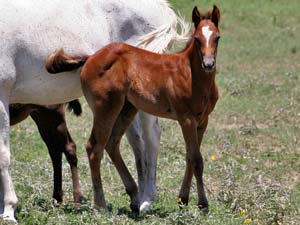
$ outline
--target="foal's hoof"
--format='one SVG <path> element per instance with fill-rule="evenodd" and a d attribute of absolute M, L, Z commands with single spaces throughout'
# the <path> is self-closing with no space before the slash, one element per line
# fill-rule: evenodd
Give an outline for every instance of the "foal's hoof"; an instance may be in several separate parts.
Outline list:
<path fill-rule="evenodd" d="M 208 205 L 204 206 L 202 205 L 198 205 L 198 207 L 203 214 L 208 215 L 209 213 L 209 209 Z"/>
<path fill-rule="evenodd" d="M 82 196 L 77 196 L 79 197 L 74 198 L 75 205 L 81 206 L 79 205 L 83 204 L 86 204 L 88 201 L 86 197 L 85 199 L 85 197 L 81 195 Z"/>
<path fill-rule="evenodd" d="M 188 205 L 188 201 L 183 200 L 182 198 L 179 198 L 177 199 L 178 207 L 181 209 L 185 208 L 183 207 L 186 206 Z"/>
<path fill-rule="evenodd" d="M 140 211 L 146 212 L 150 210 L 151 206 L 151 202 L 149 201 L 145 201 L 141 204 L 140 209 Z"/>
<path fill-rule="evenodd" d="M 106 213 L 107 212 L 107 208 L 106 204 L 104 205 L 98 205 L 94 204 L 93 207 L 93 211 L 95 212 L 102 213 Z"/>
<path fill-rule="evenodd" d="M 63 201 L 58 201 L 55 199 L 53 199 L 52 202 L 53 206 L 57 208 L 61 206 L 62 202 Z"/>

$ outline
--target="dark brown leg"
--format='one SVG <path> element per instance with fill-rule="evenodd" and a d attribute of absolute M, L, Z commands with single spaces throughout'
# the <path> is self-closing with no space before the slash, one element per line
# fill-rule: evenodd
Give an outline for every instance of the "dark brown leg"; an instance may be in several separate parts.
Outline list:
<path fill-rule="evenodd" d="M 74 201 L 79 203 L 82 198 L 82 195 L 80 189 L 77 167 L 76 146 L 71 137 L 68 131 L 66 124 L 64 113 L 64 105 L 59 105 L 61 106 L 48 108 L 44 107 L 39 107 L 38 110 L 32 112 L 31 116 L 37 125 L 42 138 L 46 144 L 52 161 L 54 172 L 54 185 L 53 198 L 57 200 L 58 202 L 62 202 L 63 198 L 62 183 L 62 152 L 64 152 L 69 163 L 71 168 L 72 175 L 73 187 Z"/>
<path fill-rule="evenodd" d="M 208 202 L 205 193 L 203 182 L 203 174 L 204 164 L 202 156 L 200 151 L 199 151 L 200 155 L 200 162 L 201 162 L 200 166 L 199 175 L 201 171 L 201 178 L 200 182 L 201 182 L 200 188 L 198 188 L 198 194 L 199 198 L 198 203 L 198 207 L 201 209 L 203 209 L 203 212 L 208 213 Z M 203 138 L 203 136 L 206 130 L 208 123 L 208 116 L 207 118 L 203 120 L 201 124 L 198 124 L 197 131 L 198 140 L 199 150 L 200 148 Z"/>
<path fill-rule="evenodd" d="M 33 105 L 27 104 L 11 104 L 10 106 L 9 104 L 9 108 L 10 124 L 11 126 L 16 124 L 24 120 L 29 116 L 31 112 L 37 108 Z"/>
<path fill-rule="evenodd" d="M 208 208 L 208 203 L 205 194 L 203 184 L 203 161 L 202 156 L 199 149 L 197 127 L 197 122 L 189 119 L 185 119 L 178 122 L 181 126 L 186 145 L 187 152 L 186 161 L 186 168 L 184 177 L 179 196 L 183 204 L 187 204 L 189 199 L 189 194 L 193 173 L 195 176 L 197 184 L 198 196 L 198 206 L 201 208 Z M 202 134 L 204 133 L 205 129 Z"/>

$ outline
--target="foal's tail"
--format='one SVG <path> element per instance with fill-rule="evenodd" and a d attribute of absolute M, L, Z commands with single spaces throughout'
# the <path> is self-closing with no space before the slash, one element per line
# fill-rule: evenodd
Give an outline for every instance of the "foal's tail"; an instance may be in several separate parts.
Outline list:
<path fill-rule="evenodd" d="M 185 42 L 189 39 L 189 36 L 191 28 L 190 24 L 185 21 L 181 16 L 176 14 L 171 7 L 167 1 L 162 1 L 161 6 L 164 12 L 163 15 L 163 24 L 155 30 L 147 34 L 140 37 L 137 47 L 139 47 L 151 51 L 158 53 L 163 53 L 172 48 L 174 44 L 179 44 Z"/>
<path fill-rule="evenodd" d="M 63 49 L 60 49 L 49 55 L 46 61 L 46 70 L 50 73 L 54 74 L 63 72 L 72 71 L 79 68 L 83 66 L 89 56 L 85 55 L 81 56 L 73 55 L 69 55 L 65 53 Z"/>

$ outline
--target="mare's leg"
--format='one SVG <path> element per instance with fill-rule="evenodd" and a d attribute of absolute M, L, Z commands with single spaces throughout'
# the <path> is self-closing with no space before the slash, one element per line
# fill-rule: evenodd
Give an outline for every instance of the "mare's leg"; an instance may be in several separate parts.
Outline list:
<path fill-rule="evenodd" d="M 142 202 L 141 209 L 144 210 L 149 210 L 151 202 L 155 199 L 156 195 L 156 173 L 157 159 L 160 141 L 160 136 L 161 132 L 157 117 L 141 112 L 140 115 L 140 121 L 142 126 L 143 136 L 145 147 L 144 161 L 146 172 L 146 180 L 143 194 L 141 197 L 141 204 Z"/>
<path fill-rule="evenodd" d="M 150 208 L 151 202 L 155 199 L 156 195 L 156 172 L 157 158 L 160 140 L 160 136 L 161 132 L 157 117 L 148 114 L 143 112 L 139 112 L 135 118 L 132 124 L 126 132 L 128 140 L 132 147 L 134 152 L 137 170 L 138 175 L 138 179 L 140 199 L 140 210 L 147 210 Z"/>
<path fill-rule="evenodd" d="M 145 143 L 143 139 L 142 130 L 140 122 L 140 113 L 137 113 L 132 123 L 127 130 L 126 133 L 127 138 L 132 148 L 134 153 L 137 172 L 138 178 L 138 186 L 140 198 L 140 205 L 144 204 L 143 203 L 142 201 L 142 197 L 144 194 L 144 189 L 145 191 L 147 172 L 145 162 L 145 154 L 146 148 Z M 140 210 L 142 210 L 141 207 Z"/>
<path fill-rule="evenodd" d="M 196 121 L 190 120 L 191 119 L 187 119 L 179 121 L 183 134 L 185 140 L 187 153 L 186 158 L 186 168 L 184 177 L 180 192 L 179 197 L 182 203 L 187 204 L 189 199 L 189 194 L 193 173 L 195 176 L 197 184 L 198 196 L 198 204 L 199 208 L 203 208 L 208 209 L 208 203 L 205 194 L 203 184 L 203 159 L 200 150 L 198 140 L 197 125 Z M 200 131 L 203 131 L 201 135 L 203 136 L 206 126 Z"/>
<path fill-rule="evenodd" d="M 64 149 L 64 153 L 69 164 L 71 169 L 72 178 L 73 190 L 73 194 L 74 202 L 76 203 L 80 203 L 84 201 L 85 199 L 81 191 L 80 182 L 79 184 L 78 166 L 77 168 L 78 161 L 76 153 L 76 145 L 69 133 L 65 123 L 65 128 L 64 128 L 66 132 L 65 133 L 68 138 L 68 143 L 65 147 Z"/>
<path fill-rule="evenodd" d="M 17 198 L 14 189 L 10 173 L 10 158 L 9 135 L 9 107 L 8 94 L 4 91 L 8 88 L 0 85 L 0 181 L 0 193 L 1 191 L 0 198 L 0 216 L 6 220 L 10 220 L 15 221 L 14 215 L 14 211 L 16 207 L 17 203 Z M 4 79 L 3 84 L 6 83 Z M 1 78 L 1 73 L 0 76 Z"/>
<path fill-rule="evenodd" d="M 82 198 L 82 194 L 80 190 L 80 187 L 77 169 L 77 165 L 76 146 L 70 135 L 66 125 L 64 110 L 64 105 L 53 107 L 39 107 L 38 110 L 32 112 L 31 116 L 37 125 L 42 138 L 46 144 L 52 161 L 54 172 L 54 183 L 53 198 L 57 200 L 58 202 L 62 202 L 63 198 L 62 183 L 62 152 L 64 152 L 71 168 L 73 187 L 73 194 L 75 202 L 79 202 Z"/>
<path fill-rule="evenodd" d="M 3 215 L 4 209 L 4 193 L 2 181 L 1 176 L 0 179 L 0 219 Z"/>
<path fill-rule="evenodd" d="M 120 154 L 120 142 L 123 135 L 125 131 L 128 127 L 132 121 L 138 110 L 130 103 L 126 101 L 121 112 L 118 117 L 114 126 L 109 140 L 106 146 L 106 149 L 116 168 L 122 180 L 125 187 L 127 194 L 130 196 L 131 202 L 130 206 L 133 212 L 139 212 L 139 206 L 140 202 L 139 201 L 138 188 L 134 180 L 130 174 Z"/>

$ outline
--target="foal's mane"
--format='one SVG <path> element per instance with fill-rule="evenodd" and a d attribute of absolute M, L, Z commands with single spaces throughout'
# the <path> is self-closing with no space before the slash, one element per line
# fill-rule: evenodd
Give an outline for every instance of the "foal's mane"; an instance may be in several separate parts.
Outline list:
<path fill-rule="evenodd" d="M 206 20 L 204 19 L 208 20 L 211 20 L 212 18 L 212 10 L 207 11 L 205 14 L 200 14 L 200 20 Z"/>
<path fill-rule="evenodd" d="M 181 53 L 187 50 L 190 46 L 192 41 L 193 41 L 194 33 L 193 31 L 187 42 L 185 47 L 181 50 L 176 53 Z"/>

